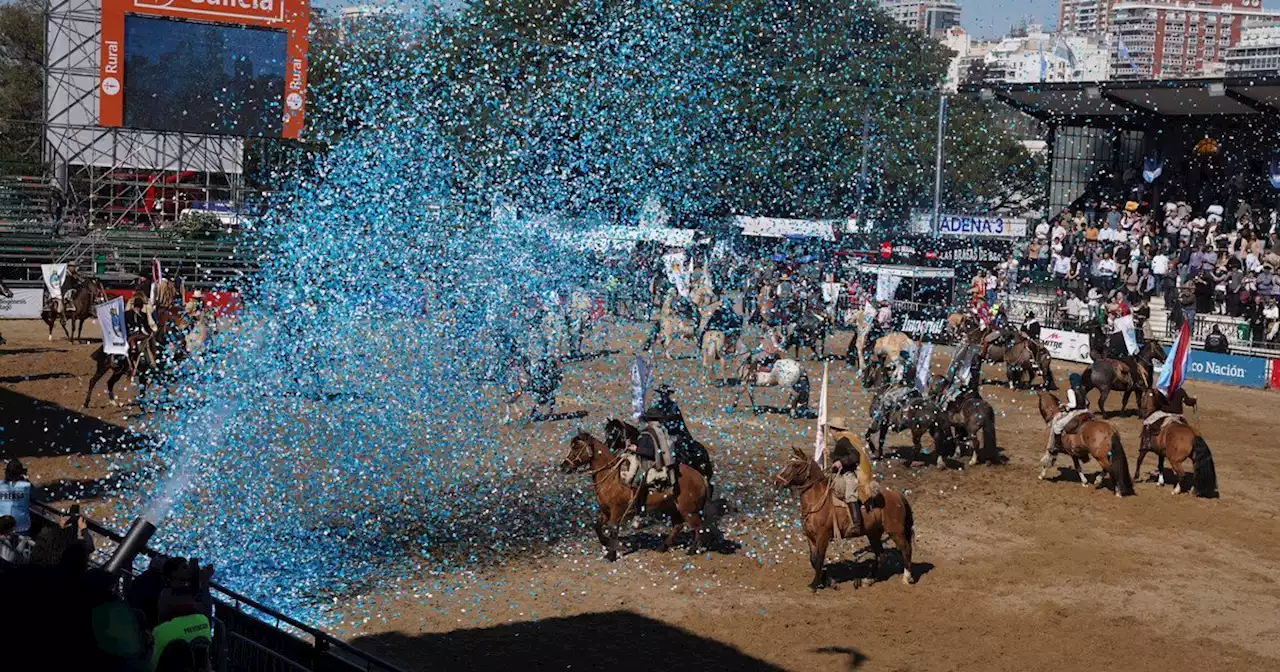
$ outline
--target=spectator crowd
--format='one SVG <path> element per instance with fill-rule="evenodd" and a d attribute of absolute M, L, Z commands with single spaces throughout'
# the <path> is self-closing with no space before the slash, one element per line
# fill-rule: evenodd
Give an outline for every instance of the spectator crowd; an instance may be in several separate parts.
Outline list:
<path fill-rule="evenodd" d="M 1137 314 L 1147 309 L 1149 299 L 1160 296 L 1176 325 L 1188 314 L 1227 316 L 1248 322 L 1254 343 L 1280 343 L 1280 250 L 1276 212 L 1270 212 L 1261 222 L 1247 204 L 1242 203 L 1235 213 L 1225 213 L 1221 206 L 1210 206 L 1204 213 L 1196 212 L 1186 203 L 1169 203 L 1148 210 L 1135 201 L 1096 209 L 1068 211 L 1038 224 L 1016 260 L 1001 265 L 996 278 L 984 278 L 984 290 L 999 290 L 1017 285 L 1017 269 L 1025 269 L 1024 280 L 1037 275 L 1054 283 L 1065 303 L 1069 318 L 1086 323 L 1114 290 L 1122 290 Z"/>

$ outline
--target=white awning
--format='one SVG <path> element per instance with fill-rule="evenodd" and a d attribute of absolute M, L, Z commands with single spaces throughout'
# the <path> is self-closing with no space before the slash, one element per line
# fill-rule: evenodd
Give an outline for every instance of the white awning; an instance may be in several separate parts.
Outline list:
<path fill-rule="evenodd" d="M 838 222 L 830 220 L 823 221 L 773 218 L 761 218 L 738 216 L 734 218 L 734 224 L 742 229 L 742 234 L 748 236 L 779 238 L 816 238 L 828 241 L 835 241 L 833 226 L 837 224 L 843 225 L 843 219 Z"/>
<path fill-rule="evenodd" d="M 873 273 L 879 275 L 884 275 L 907 278 L 948 279 L 955 277 L 955 271 L 951 268 L 935 268 L 915 266 L 885 265 L 873 264 L 860 264 L 853 268 L 860 272 Z"/>

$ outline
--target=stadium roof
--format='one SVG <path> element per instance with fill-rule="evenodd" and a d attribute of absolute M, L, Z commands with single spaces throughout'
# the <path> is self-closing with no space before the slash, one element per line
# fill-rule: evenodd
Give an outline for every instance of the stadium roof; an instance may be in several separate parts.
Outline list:
<path fill-rule="evenodd" d="M 1000 83 L 962 86 L 959 92 L 978 95 L 984 99 L 998 101 L 1047 123 L 1071 126 L 1127 128 L 1145 128 L 1153 123 L 1167 123 L 1173 121 L 1199 121 L 1213 119 L 1280 119 L 1280 77 L 1239 78 L 1015 84 Z"/>

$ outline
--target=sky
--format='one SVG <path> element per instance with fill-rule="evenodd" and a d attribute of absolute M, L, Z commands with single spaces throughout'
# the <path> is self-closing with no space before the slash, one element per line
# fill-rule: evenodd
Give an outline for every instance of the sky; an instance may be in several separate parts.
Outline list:
<path fill-rule="evenodd" d="M 1058 19 L 1059 0 L 959 0 L 962 7 L 962 24 L 966 31 L 975 36 L 983 38 L 992 38 L 1002 36 L 1007 33 L 1009 27 L 1025 19 L 1029 23 L 1040 23 L 1048 27 L 1055 27 Z"/>

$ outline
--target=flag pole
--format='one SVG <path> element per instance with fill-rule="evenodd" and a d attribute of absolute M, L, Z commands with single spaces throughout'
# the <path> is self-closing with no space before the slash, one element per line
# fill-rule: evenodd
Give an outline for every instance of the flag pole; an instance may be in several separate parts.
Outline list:
<path fill-rule="evenodd" d="M 829 362 L 823 362 L 823 377 L 819 403 L 817 434 L 815 442 L 815 462 L 818 461 L 818 453 L 821 453 L 821 460 L 824 470 L 829 469 L 829 456 L 827 448 L 827 436 L 826 427 L 828 419 L 828 396 Z"/>

